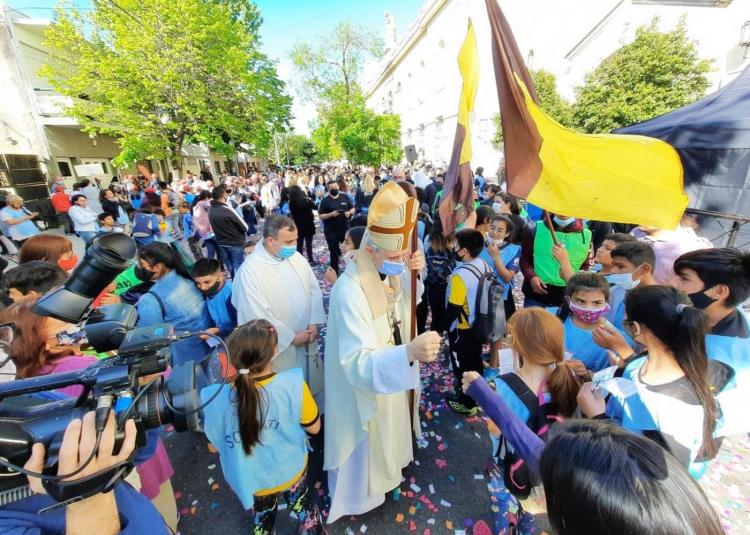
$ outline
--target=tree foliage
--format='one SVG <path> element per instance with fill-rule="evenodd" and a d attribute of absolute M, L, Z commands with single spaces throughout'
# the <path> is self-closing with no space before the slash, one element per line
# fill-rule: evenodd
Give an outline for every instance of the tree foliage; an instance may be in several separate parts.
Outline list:
<path fill-rule="evenodd" d="M 317 46 L 307 42 L 298 42 L 293 48 L 289 55 L 292 62 L 299 75 L 298 92 L 309 100 L 318 103 L 332 98 L 331 91 L 336 92 L 341 97 L 341 87 L 345 96 L 353 95 L 358 87 L 358 80 L 367 59 L 380 59 L 383 54 L 383 40 L 376 34 L 348 21 L 338 23 L 329 36 L 322 38 Z"/>
<path fill-rule="evenodd" d="M 383 51 L 382 39 L 352 23 L 345 22 L 338 24 L 330 36 L 323 38 L 318 47 L 304 42 L 298 43 L 289 55 L 299 76 L 301 90 L 306 97 L 316 103 L 318 115 L 317 126 L 312 133 L 312 139 L 318 151 L 324 159 L 332 160 L 345 158 L 354 163 L 374 164 L 398 162 L 403 154 L 400 145 L 400 119 L 397 115 L 378 114 L 367 108 L 359 82 L 365 60 L 381 58 Z"/>
<path fill-rule="evenodd" d="M 312 140 L 306 136 L 298 134 L 282 134 L 277 137 L 277 143 L 279 146 L 279 157 L 281 161 L 276 163 L 296 165 L 319 163 L 321 159 L 316 147 Z"/>
<path fill-rule="evenodd" d="M 203 142 L 216 151 L 231 155 L 240 141 L 252 145 L 261 153 L 271 147 L 273 131 L 287 128 L 290 117 L 291 102 L 273 64 L 260 50 L 259 31 L 261 20 L 258 10 L 249 0 L 148 0 L 118 0 L 114 2 L 94 2 L 95 8 L 89 12 L 58 9 L 54 21 L 45 34 L 45 43 L 52 51 L 51 58 L 40 72 L 58 92 L 74 99 L 68 113 L 73 115 L 88 132 L 109 134 L 117 138 L 122 150 L 115 163 L 131 163 L 137 159 L 170 157 L 178 165 L 182 144 Z"/>
<path fill-rule="evenodd" d="M 649 119 L 690 103 L 703 96 L 710 84 L 706 76 L 711 67 L 709 60 L 700 60 L 694 43 L 689 40 L 683 20 L 675 29 L 668 32 L 659 32 L 657 18 L 649 25 L 638 29 L 634 41 L 616 51 L 586 76 L 584 85 L 576 89 L 577 101 L 574 107 L 574 120 L 579 128 L 588 133 L 606 133 L 613 129 Z"/>
<path fill-rule="evenodd" d="M 555 75 L 548 71 L 542 69 L 540 70 L 531 70 L 530 74 L 540 102 L 541 108 L 551 117 L 564 126 L 569 127 L 573 127 L 573 106 L 558 93 Z M 500 115 L 496 115 L 493 119 L 495 123 L 496 131 L 492 141 L 493 145 L 497 148 L 502 148 L 503 144 L 503 135 L 500 120 Z"/>
<path fill-rule="evenodd" d="M 402 158 L 402 150 L 400 144 L 400 118 L 396 115 L 378 114 L 366 107 L 364 98 L 358 87 L 352 94 L 345 97 L 346 88 L 339 86 L 331 94 L 342 93 L 318 107 L 318 126 L 313 132 L 312 137 L 319 151 L 328 159 L 336 159 L 345 158 L 354 163 L 378 165 L 382 163 L 396 164 Z"/>

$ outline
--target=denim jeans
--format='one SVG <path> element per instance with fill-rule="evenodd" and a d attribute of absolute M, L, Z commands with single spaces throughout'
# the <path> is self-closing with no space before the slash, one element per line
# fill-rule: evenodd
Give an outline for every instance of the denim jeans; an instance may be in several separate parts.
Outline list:
<path fill-rule="evenodd" d="M 97 234 L 95 231 L 78 231 L 77 234 L 84 242 L 87 249 L 90 246 Z"/>
<path fill-rule="evenodd" d="M 229 245 L 219 245 L 220 249 L 223 254 L 224 260 L 232 278 L 234 278 L 236 272 L 238 271 L 244 260 L 244 245 L 235 246 Z"/>

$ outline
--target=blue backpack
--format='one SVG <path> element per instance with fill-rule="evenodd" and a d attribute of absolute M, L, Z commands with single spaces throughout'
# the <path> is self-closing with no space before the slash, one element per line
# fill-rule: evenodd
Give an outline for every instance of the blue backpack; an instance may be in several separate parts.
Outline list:
<path fill-rule="evenodd" d="M 154 235 L 156 231 L 154 227 L 152 214 L 137 212 L 134 216 L 133 222 L 132 237 L 135 238 L 145 238 Z"/>

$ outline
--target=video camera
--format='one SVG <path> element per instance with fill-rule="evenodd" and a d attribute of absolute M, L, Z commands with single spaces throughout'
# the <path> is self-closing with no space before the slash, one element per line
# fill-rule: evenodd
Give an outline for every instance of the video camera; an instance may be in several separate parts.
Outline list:
<path fill-rule="evenodd" d="M 116 356 L 104 359 L 84 370 L 14 381 L 0 385 L 0 506 L 30 496 L 25 476 L 18 471 L 30 457 L 33 442 L 45 443 L 47 454 L 43 483 L 49 495 L 59 502 L 55 508 L 100 492 L 108 492 L 133 469 L 133 460 L 102 473 L 74 481 L 67 481 L 54 476 L 57 472 L 57 456 L 64 432 L 69 422 L 95 409 L 106 416 L 111 406 L 118 418 L 116 445 L 118 451 L 124 437 L 123 426 L 126 419 L 134 419 L 138 429 L 137 448 L 146 444 L 145 431 L 171 422 L 178 431 L 201 429 L 199 398 L 196 382 L 196 370 L 202 364 L 191 362 L 173 368 L 170 378 L 165 381 L 161 374 L 170 364 L 170 343 L 201 333 L 174 333 L 172 326 L 166 323 L 136 329 L 137 315 L 135 306 L 124 304 L 108 305 L 92 310 L 92 302 L 135 257 L 136 247 L 133 239 L 122 234 L 108 234 L 97 239 L 63 286 L 53 289 L 38 300 L 33 310 L 37 314 L 56 318 L 69 323 L 83 322 L 88 341 L 98 353 L 117 350 Z M 64 398 L 54 390 L 72 385 L 81 385 L 84 392 L 77 398 Z M 142 379 L 159 373 L 141 386 Z"/>

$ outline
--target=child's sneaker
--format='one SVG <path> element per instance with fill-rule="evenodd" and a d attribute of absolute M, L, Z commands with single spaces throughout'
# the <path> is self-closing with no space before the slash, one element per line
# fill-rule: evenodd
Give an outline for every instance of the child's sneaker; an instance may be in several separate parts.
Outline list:
<path fill-rule="evenodd" d="M 448 406 L 456 413 L 468 416 L 476 416 L 478 412 L 478 407 L 476 406 L 470 408 L 465 405 L 456 399 L 454 398 L 447 401 Z"/>

